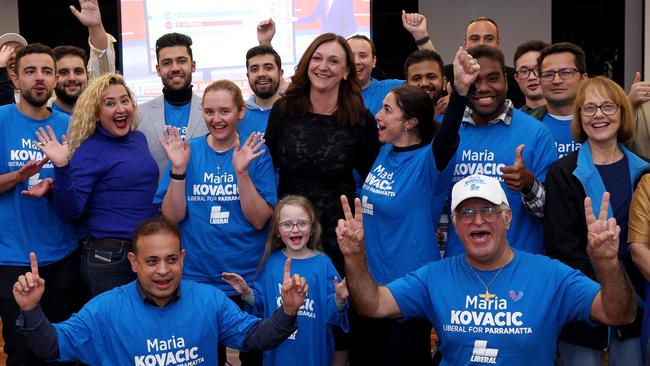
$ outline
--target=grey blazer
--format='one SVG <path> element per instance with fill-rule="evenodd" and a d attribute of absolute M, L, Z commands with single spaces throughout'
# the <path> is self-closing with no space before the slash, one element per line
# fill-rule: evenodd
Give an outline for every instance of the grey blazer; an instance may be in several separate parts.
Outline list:
<path fill-rule="evenodd" d="M 140 118 L 138 128 L 146 137 L 149 149 L 158 166 L 161 178 L 168 163 L 167 157 L 159 141 L 163 134 L 163 130 L 165 126 L 164 105 L 163 96 L 160 96 L 139 106 Z M 202 98 L 193 93 L 191 104 L 186 139 L 189 139 L 207 134 L 208 130 L 204 121 L 201 105 Z"/>

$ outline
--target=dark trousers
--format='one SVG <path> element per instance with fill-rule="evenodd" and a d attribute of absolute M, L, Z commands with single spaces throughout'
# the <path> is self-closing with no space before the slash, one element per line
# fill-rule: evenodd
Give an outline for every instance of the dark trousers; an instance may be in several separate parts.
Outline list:
<path fill-rule="evenodd" d="M 41 308 L 49 320 L 53 323 L 60 322 L 68 319 L 70 315 L 79 309 L 79 289 L 80 285 L 79 274 L 79 251 L 75 252 L 57 263 L 39 267 L 39 274 L 45 281 L 45 291 L 40 302 Z M 3 325 L 2 335 L 5 342 L 4 351 L 7 355 L 7 366 L 74 365 L 65 363 L 47 363 L 37 358 L 26 345 L 26 339 L 15 329 L 15 323 L 20 311 L 14 299 L 12 290 L 17 278 L 30 270 L 30 266 L 0 266 L 0 315 Z"/>
<path fill-rule="evenodd" d="M 239 357 L 242 366 L 261 366 L 263 359 L 263 355 L 262 351 L 240 352 Z M 219 343 L 218 350 L 219 366 L 224 366 L 226 362 L 226 347 Z M 229 299 L 235 303 L 239 308 L 243 310 L 244 303 L 240 296 L 229 296 Z"/>
<path fill-rule="evenodd" d="M 430 339 L 432 326 L 427 320 L 417 319 L 408 319 L 404 321 L 392 319 L 373 319 L 359 316 L 355 314 L 350 314 L 351 341 L 350 348 L 350 365 L 398 365 L 429 366 L 434 364 L 431 355 Z"/>
<path fill-rule="evenodd" d="M 81 276 L 83 283 L 90 298 L 94 297 L 104 292 L 114 288 L 131 282 L 136 279 L 136 274 L 132 271 L 128 257 L 129 248 L 111 248 L 95 243 L 90 238 L 83 243 L 81 258 Z"/>

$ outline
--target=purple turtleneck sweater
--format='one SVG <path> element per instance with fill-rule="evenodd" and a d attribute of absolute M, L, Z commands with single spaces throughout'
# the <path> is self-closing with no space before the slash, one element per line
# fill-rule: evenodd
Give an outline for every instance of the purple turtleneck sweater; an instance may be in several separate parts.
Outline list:
<path fill-rule="evenodd" d="M 142 221 L 158 214 L 158 207 L 152 203 L 157 188 L 158 176 L 158 168 L 148 148 L 145 135 L 138 131 L 133 131 L 123 137 L 115 137 L 98 124 L 95 133 L 80 145 L 74 153 L 69 164 L 60 168 L 55 168 L 54 202 L 57 211 L 64 220 L 72 220 L 80 218 L 91 236 L 99 238 L 115 238 L 130 239 L 137 225 Z"/>

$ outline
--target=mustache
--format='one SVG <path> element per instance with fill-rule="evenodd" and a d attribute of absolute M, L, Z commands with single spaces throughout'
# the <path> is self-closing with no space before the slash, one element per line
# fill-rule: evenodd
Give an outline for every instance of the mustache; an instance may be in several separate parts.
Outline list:
<path fill-rule="evenodd" d="M 272 83 L 274 81 L 270 78 L 265 76 L 261 77 L 259 77 L 255 79 L 255 83 L 262 82 L 268 82 Z"/>

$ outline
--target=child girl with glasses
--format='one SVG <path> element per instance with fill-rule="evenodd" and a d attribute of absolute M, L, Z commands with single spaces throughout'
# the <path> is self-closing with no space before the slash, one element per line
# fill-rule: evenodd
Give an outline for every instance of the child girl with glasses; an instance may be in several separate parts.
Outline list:
<path fill-rule="evenodd" d="M 315 209 L 308 199 L 302 196 L 290 195 L 280 200 L 274 210 L 271 221 L 272 225 L 266 245 L 265 252 L 258 269 L 252 289 L 241 276 L 235 273 L 224 272 L 221 277 L 238 292 L 249 306 L 252 313 L 265 318 L 270 317 L 281 304 L 280 290 L 283 282 L 282 270 L 288 257 L 292 260 L 291 271 L 303 275 L 309 284 L 309 291 L 304 303 L 298 313 L 298 330 L 276 349 L 264 352 L 264 365 L 331 365 L 334 348 L 333 328 L 338 326 L 347 332 L 348 328 L 347 307 L 348 290 L 344 280 L 339 282 L 339 276 L 330 259 L 321 252 L 321 225 L 317 219 Z"/>

